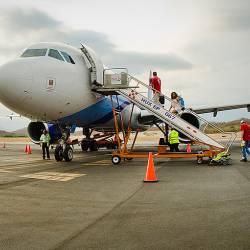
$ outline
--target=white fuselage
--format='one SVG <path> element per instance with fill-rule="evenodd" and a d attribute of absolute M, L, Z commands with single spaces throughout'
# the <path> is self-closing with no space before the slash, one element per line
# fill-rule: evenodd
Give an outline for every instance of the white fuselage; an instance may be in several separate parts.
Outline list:
<path fill-rule="evenodd" d="M 114 125 L 112 107 L 110 98 L 96 93 L 91 90 L 93 86 L 93 80 L 91 77 L 91 63 L 89 59 L 82 51 L 71 46 L 59 43 L 38 43 L 29 47 L 17 58 L 5 64 L 0 67 L 0 102 L 10 109 L 23 116 L 30 118 L 33 122 L 37 122 L 37 128 L 41 130 L 39 123 L 44 122 L 53 124 L 57 124 L 63 127 L 75 127 L 92 128 L 106 130 L 114 130 Z M 118 97 L 113 96 L 113 104 L 115 108 L 119 108 L 123 115 L 123 120 L 127 122 L 130 118 L 131 108 L 132 104 L 126 99 L 120 96 Z M 96 79 L 99 84 L 103 84 L 104 65 L 94 51 L 88 47 L 84 46 L 92 60 L 96 69 Z M 133 114 L 131 127 L 136 130 L 140 127 L 144 129 L 144 125 L 139 124 L 138 119 L 141 114 L 141 110 L 135 106 Z"/>
<path fill-rule="evenodd" d="M 31 46 L 27 49 L 47 49 L 45 56 L 36 56 L 20 57 L 0 67 L 0 101 L 5 105 L 16 112 L 33 120 L 46 121 L 55 121 L 63 117 L 68 116 L 85 108 L 88 107 L 99 100 L 91 91 L 90 75 L 87 63 L 81 51 L 73 47 L 64 44 L 54 43 L 40 43 Z M 74 64 L 63 60 L 59 60 L 48 55 L 50 49 L 57 50 L 62 57 L 62 52 L 65 52 L 73 58 Z"/>

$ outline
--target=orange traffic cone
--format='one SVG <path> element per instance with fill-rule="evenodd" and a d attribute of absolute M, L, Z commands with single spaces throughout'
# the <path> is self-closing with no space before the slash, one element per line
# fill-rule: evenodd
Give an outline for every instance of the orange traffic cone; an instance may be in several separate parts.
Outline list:
<path fill-rule="evenodd" d="M 24 153 L 25 151 L 26 155 L 28 151 L 28 145 L 26 144 Z"/>
<path fill-rule="evenodd" d="M 189 142 L 187 145 L 187 153 L 191 153 L 191 146 Z"/>
<path fill-rule="evenodd" d="M 30 145 L 28 145 L 27 154 L 32 154 L 31 148 Z"/>
<path fill-rule="evenodd" d="M 149 155 L 148 159 L 148 163 L 146 173 L 144 180 L 144 182 L 157 182 L 158 180 L 156 176 L 155 171 L 153 159 L 152 152 L 150 152 Z"/>

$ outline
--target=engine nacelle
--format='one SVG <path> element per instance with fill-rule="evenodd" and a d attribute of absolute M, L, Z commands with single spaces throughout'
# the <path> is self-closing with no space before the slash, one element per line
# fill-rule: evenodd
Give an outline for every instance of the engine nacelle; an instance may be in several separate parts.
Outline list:
<path fill-rule="evenodd" d="M 185 113 L 186 112 L 182 113 L 180 117 L 184 120 L 191 124 L 192 125 L 197 128 L 200 128 L 200 123 L 198 119 L 192 114 L 187 112 Z M 189 142 L 190 140 L 187 136 L 180 132 L 179 131 L 179 136 L 181 141 L 184 142 Z"/>
<path fill-rule="evenodd" d="M 61 130 L 60 130 L 59 126 L 54 124 L 48 123 L 48 124 L 41 122 L 30 122 L 27 129 L 28 135 L 32 142 L 39 144 L 40 142 L 40 138 L 42 134 L 44 129 L 45 129 L 49 132 L 51 139 L 50 143 L 54 143 L 59 140 L 62 136 Z"/>
<path fill-rule="evenodd" d="M 131 105 L 127 105 L 122 112 L 123 124 L 124 122 L 125 129 L 126 129 L 129 123 L 130 117 L 131 117 L 131 122 L 130 128 L 135 131 L 139 129 L 139 130 L 143 131 L 149 129 L 150 126 L 143 124 L 142 125 L 139 121 L 139 119 L 141 115 L 141 109 L 134 105 L 134 109 L 133 106 L 133 104 L 129 104 Z M 131 116 L 132 109 L 133 108 L 132 118 Z"/>

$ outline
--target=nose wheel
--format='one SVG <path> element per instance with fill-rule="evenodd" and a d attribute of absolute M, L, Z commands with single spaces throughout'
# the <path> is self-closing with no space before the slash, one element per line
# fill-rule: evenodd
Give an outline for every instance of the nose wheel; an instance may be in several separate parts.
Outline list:
<path fill-rule="evenodd" d="M 73 150 L 71 146 L 67 145 L 64 150 L 63 153 L 63 157 L 66 162 L 72 161 L 73 159 Z"/>
<path fill-rule="evenodd" d="M 58 161 L 62 161 L 63 159 L 63 147 L 61 145 L 57 145 L 55 149 L 54 155 L 57 162 Z"/>
<path fill-rule="evenodd" d="M 70 145 L 66 145 L 64 148 L 62 145 L 57 145 L 56 149 L 55 147 L 55 152 L 54 154 L 56 161 L 62 161 L 63 159 L 67 162 L 72 161 L 73 159 L 73 150 L 71 146 Z"/>

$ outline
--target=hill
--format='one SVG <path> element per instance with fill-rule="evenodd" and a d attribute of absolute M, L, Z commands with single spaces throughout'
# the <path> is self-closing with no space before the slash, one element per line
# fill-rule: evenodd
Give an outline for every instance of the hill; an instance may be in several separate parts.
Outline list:
<path fill-rule="evenodd" d="M 0 130 L 0 136 L 2 136 L 6 135 L 11 134 L 11 132 L 3 131 L 5 130 Z"/>
<path fill-rule="evenodd" d="M 27 135 L 27 128 L 23 128 L 18 130 L 12 132 L 12 133 L 22 135 Z"/>
<path fill-rule="evenodd" d="M 240 119 L 228 122 L 213 122 L 212 124 L 220 128 L 226 132 L 236 132 L 240 131 L 240 121 L 243 120 L 247 121 L 249 125 L 250 123 L 250 119 L 242 118 Z M 207 127 L 209 128 L 206 128 L 205 132 L 209 134 L 214 133 L 216 133 L 216 130 L 211 127 Z"/>
<path fill-rule="evenodd" d="M 15 131 L 10 132 L 2 130 L 0 130 L 0 136 L 3 137 L 26 137 L 27 135 L 27 128 L 22 128 L 24 129 L 20 129 Z"/>

